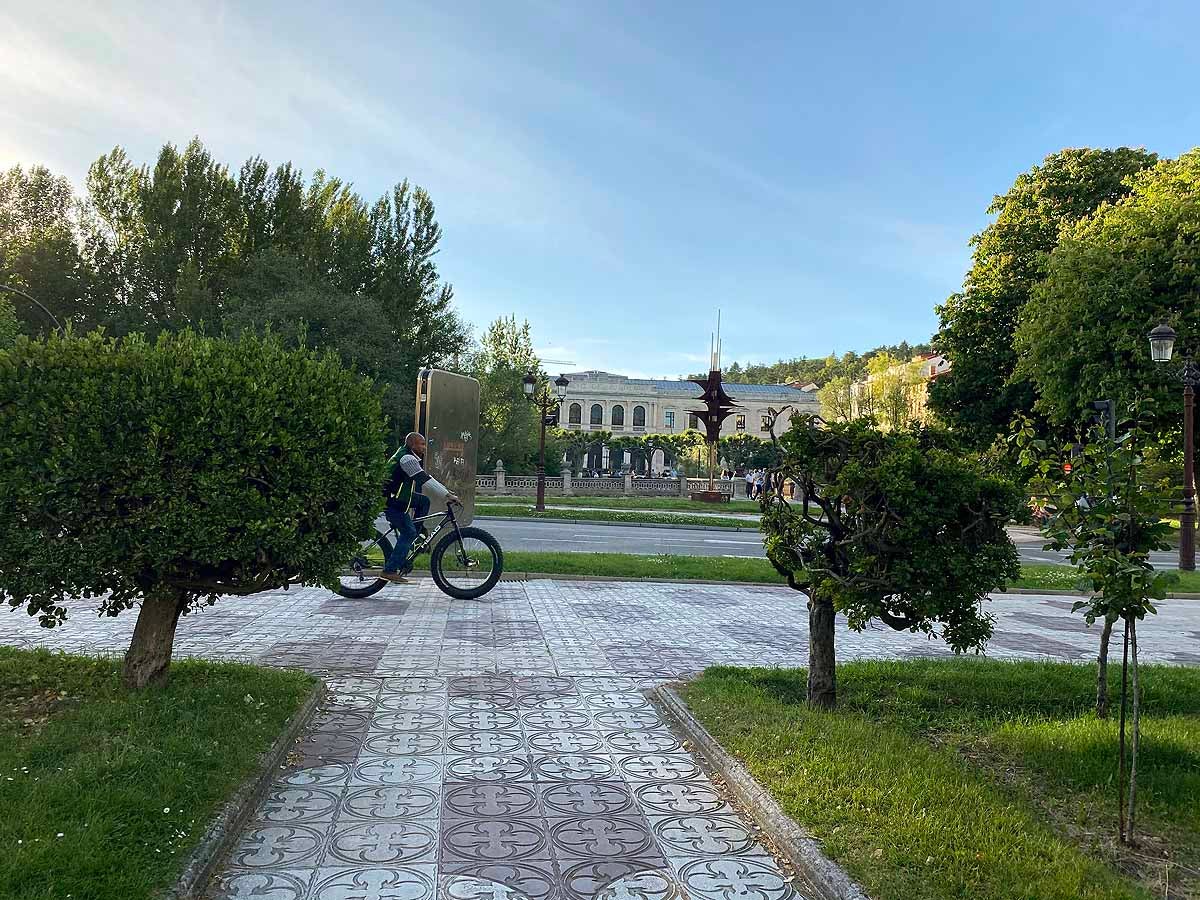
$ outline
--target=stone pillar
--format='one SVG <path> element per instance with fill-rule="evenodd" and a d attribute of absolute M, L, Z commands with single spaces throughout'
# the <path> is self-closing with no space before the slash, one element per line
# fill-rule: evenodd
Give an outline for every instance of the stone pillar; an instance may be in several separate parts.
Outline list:
<path fill-rule="evenodd" d="M 679 467 L 680 487 L 680 496 L 687 499 L 690 495 L 687 476 L 680 461 Z"/>
<path fill-rule="evenodd" d="M 746 487 L 747 487 L 744 477 L 735 475 L 733 479 L 733 488 L 732 497 L 735 499 L 747 499 Z"/>
<path fill-rule="evenodd" d="M 626 468 L 624 475 L 624 494 L 628 496 L 633 494 L 633 477 L 630 469 Z"/>
<path fill-rule="evenodd" d="M 562 496 L 572 496 L 572 480 L 571 467 L 569 463 L 564 462 L 561 469 L 562 485 Z"/>
<path fill-rule="evenodd" d="M 505 472 L 502 460 L 498 459 L 495 467 L 496 491 L 499 495 L 506 492 L 505 479 Z"/>

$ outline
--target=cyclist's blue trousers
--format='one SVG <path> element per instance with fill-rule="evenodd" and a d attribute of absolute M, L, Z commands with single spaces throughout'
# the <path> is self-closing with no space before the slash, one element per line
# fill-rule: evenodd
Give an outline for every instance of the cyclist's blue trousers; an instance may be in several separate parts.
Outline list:
<path fill-rule="evenodd" d="M 398 572 L 404 564 L 407 555 L 417 535 L 417 529 L 412 516 L 421 517 L 427 515 L 430 507 L 430 499 L 422 494 L 413 494 L 410 511 L 406 511 L 389 503 L 385 511 L 386 520 L 397 530 L 398 535 L 396 543 L 384 567 L 384 572 Z"/>

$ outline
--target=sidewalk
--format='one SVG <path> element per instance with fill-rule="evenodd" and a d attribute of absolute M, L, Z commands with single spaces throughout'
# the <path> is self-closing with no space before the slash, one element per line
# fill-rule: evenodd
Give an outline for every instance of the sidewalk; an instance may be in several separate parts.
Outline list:
<path fill-rule="evenodd" d="M 348 897 L 399 900 L 630 900 L 804 899 L 643 695 L 643 689 L 718 665 L 799 666 L 807 663 L 807 617 L 802 596 L 786 588 L 755 585 L 705 585 L 539 581 L 503 582 L 479 603 L 452 602 L 423 579 L 363 601 L 345 601 L 317 587 L 228 599 L 198 609 L 180 622 L 176 657 L 191 655 L 303 668 L 326 678 L 332 693 L 239 841 L 209 898 L 269 897 L 273 900 L 331 900 Z M 1087 661 L 1094 656 L 1098 633 L 1070 612 L 1071 598 L 997 596 L 989 606 L 998 621 L 989 656 Z M 95 653 L 124 652 L 135 617 L 96 618 L 92 602 L 71 602 L 69 623 L 47 631 L 19 611 L 0 618 L 0 644 Z M 1166 600 L 1139 628 L 1143 660 L 1200 665 L 1200 603 Z M 857 634 L 838 624 L 839 660 L 951 655 L 943 644 L 878 626 Z"/>

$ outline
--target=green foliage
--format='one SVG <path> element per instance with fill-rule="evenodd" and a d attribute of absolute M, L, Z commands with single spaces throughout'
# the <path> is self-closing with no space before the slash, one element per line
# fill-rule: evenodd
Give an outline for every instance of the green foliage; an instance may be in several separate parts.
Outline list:
<path fill-rule="evenodd" d="M 0 896 L 8 900 L 46 900 L 71 897 L 159 900 L 179 876 L 192 850 L 201 842 L 213 818 L 245 780 L 259 770 L 261 759 L 314 688 L 314 678 L 302 672 L 196 660 L 180 661 L 169 684 L 152 691 L 129 691 L 122 687 L 120 660 L 0 647 L 0 769 L 6 774 L 0 832 Z"/>
<path fill-rule="evenodd" d="M 247 161 L 235 175 L 195 138 L 183 150 L 165 144 L 153 166 L 138 165 L 119 147 L 99 158 L 88 171 L 86 199 L 76 201 L 67 182 L 38 167 L 0 175 L 0 276 L 29 291 L 63 321 L 84 329 L 99 325 L 116 335 L 196 328 L 210 333 L 273 330 L 294 346 L 328 348 L 385 387 L 384 409 L 392 421 L 393 438 L 411 426 L 415 378 L 422 366 L 450 367 L 467 346 L 468 331 L 452 309 L 453 290 L 440 280 L 434 261 L 442 234 L 428 193 L 403 181 L 371 205 L 345 183 L 319 170 L 308 179 L 289 163 L 272 168 L 258 156 Z"/>
<path fill-rule="evenodd" d="M 492 472 L 498 460 L 503 460 L 507 471 L 516 474 L 530 473 L 536 467 L 539 435 L 538 410 L 524 395 L 523 379 L 529 372 L 541 375 L 541 365 L 533 349 L 529 321 L 518 325 L 514 316 L 494 320 L 481 337 L 478 347 L 468 360 L 467 370 L 480 384 L 480 438 L 478 466 L 480 472 Z M 553 458 L 547 449 L 547 464 L 550 471 Z"/>
<path fill-rule="evenodd" d="M 27 291 L 50 310 L 60 322 L 90 323 L 81 306 L 91 286 L 91 273 L 79 248 L 80 214 L 68 180 L 53 175 L 45 167 L 35 166 L 27 171 L 18 166 L 0 174 L 0 282 Z M 19 318 L 33 332 L 47 331 L 51 324 L 42 313 L 22 301 L 12 301 Z"/>
<path fill-rule="evenodd" d="M 1079 423 L 1089 400 L 1110 396 L 1124 406 L 1139 394 L 1175 401 L 1160 404 L 1156 428 L 1166 429 L 1178 424 L 1177 385 L 1150 357 L 1146 333 L 1159 321 L 1170 321 L 1180 333 L 1183 346 L 1194 346 L 1200 331 L 1200 155 L 1200 148 L 1173 160 L 1167 160 L 1129 180 L 1129 196 L 1105 206 L 1064 233 L 1046 266 L 1046 277 L 1022 312 L 1016 340 L 1023 355 L 1020 372 L 1034 381 L 1040 393 L 1037 409 L 1055 422 Z"/>
<path fill-rule="evenodd" d="M 773 796 L 872 897 L 912 900 L 1082 900 L 1148 900 L 1165 896 L 1194 897 L 1200 865 L 1200 670 L 1174 665 L 1146 667 L 1141 796 L 1156 863 L 1143 851 L 1134 867 L 1097 837 L 1097 829 L 1115 816 L 1110 794 L 1118 738 L 1116 723 L 1097 719 L 1091 711 L 1095 669 L 1074 664 L 956 659 L 852 662 L 839 667 L 840 711 L 831 715 L 804 705 L 807 673 L 803 670 L 712 668 L 682 688 L 688 705 L 726 749 L 738 757 Z"/>
<path fill-rule="evenodd" d="M 885 352 L 906 361 L 915 355 L 930 352 L 930 345 L 926 343 L 910 344 L 905 340 L 895 345 L 884 345 L 861 354 L 851 351 L 838 356 L 834 354 L 823 357 L 800 357 L 789 360 L 781 360 L 773 364 L 742 364 L 735 362 L 725 368 L 723 375 L 727 384 L 745 383 L 758 384 L 814 383 L 823 386 L 835 378 L 843 377 L 855 382 L 864 376 L 870 358 Z M 706 372 L 693 377 L 705 377 Z"/>
<path fill-rule="evenodd" d="M 293 579 L 316 582 L 334 575 L 373 519 L 385 457 L 378 395 L 364 379 L 342 368 L 334 357 L 283 349 L 277 342 L 246 336 L 236 341 L 210 339 L 185 330 L 149 341 L 139 335 L 112 341 L 95 332 L 83 338 L 52 335 L 44 343 L 23 339 L 0 357 L 0 567 L 4 574 L 3 593 L 11 606 L 23 605 L 46 626 L 65 620 L 64 599 L 95 595 L 103 613 L 116 615 L 143 597 L 170 590 L 191 603 L 278 587 Z"/>
<path fill-rule="evenodd" d="M 585 431 L 578 429 L 555 427 L 547 431 L 547 445 L 546 454 L 548 474 L 556 474 L 551 465 L 552 460 L 556 462 L 565 458 L 570 466 L 573 476 L 579 476 L 582 470 L 584 461 L 588 451 L 611 440 L 612 432 L 605 430 Z"/>
<path fill-rule="evenodd" d="M 1138 442 L 1151 418 L 1148 404 L 1137 403 L 1130 407 L 1131 417 L 1116 440 L 1110 439 L 1104 428 L 1096 424 L 1085 433 L 1085 442 L 1055 448 L 1037 436 L 1033 423 L 1027 418 L 1016 421 L 1011 438 L 1028 473 L 1038 503 L 1048 515 L 1043 527 L 1048 549 L 1070 550 L 1069 562 L 1078 567 L 1085 583 L 1094 591 L 1090 599 L 1075 603 L 1074 610 L 1082 610 L 1089 624 L 1101 619 L 1110 622 L 1130 616 L 1138 619 L 1156 611 L 1151 601 L 1163 599 L 1178 576 L 1169 572 L 1156 572 L 1150 562 L 1150 551 L 1169 549 L 1170 525 L 1159 517 L 1164 499 L 1143 475 L 1144 458 Z"/>
<path fill-rule="evenodd" d="M 20 324 L 12 304 L 4 294 L 0 293 L 0 350 L 6 349 L 12 346 L 21 330 Z"/>
<path fill-rule="evenodd" d="M 775 460 L 774 448 L 769 441 L 745 432 L 722 437 L 718 445 L 721 458 L 736 470 L 765 468 L 774 464 Z"/>
<path fill-rule="evenodd" d="M 812 416 L 798 416 L 779 441 L 783 456 L 777 472 L 793 481 L 800 491 L 794 507 L 772 493 L 762 518 L 767 556 L 792 585 L 845 614 L 852 629 L 861 630 L 876 618 L 895 629 L 939 633 L 955 651 L 980 648 L 990 635 L 992 618 L 980 609 L 988 592 L 1019 576 L 1017 553 L 1003 528 L 1020 502 L 1015 486 L 988 473 L 976 462 L 948 444 L 945 435 L 927 428 L 880 433 L 868 419 L 819 427 Z M 819 517 L 808 513 L 803 500 L 821 508 Z"/>
<path fill-rule="evenodd" d="M 995 197 L 988 211 L 997 218 L 972 241 L 975 247 L 972 266 L 965 277 L 962 291 L 951 296 L 938 310 L 942 325 L 933 343 L 952 359 L 953 369 L 930 385 L 929 405 L 941 419 L 966 435 L 976 446 L 984 447 L 1005 430 L 1015 414 L 1032 411 L 1035 394 L 1024 373 L 1016 373 L 1018 357 L 1012 341 L 1019 317 L 1035 286 L 1047 273 L 1047 255 L 1057 246 L 1061 231 L 1106 204 L 1116 202 L 1129 192 L 1128 177 L 1154 164 L 1156 155 L 1137 149 L 1094 150 L 1085 148 L 1064 150 L 1047 156 L 1044 161 L 1019 177 L 1005 194 Z"/>

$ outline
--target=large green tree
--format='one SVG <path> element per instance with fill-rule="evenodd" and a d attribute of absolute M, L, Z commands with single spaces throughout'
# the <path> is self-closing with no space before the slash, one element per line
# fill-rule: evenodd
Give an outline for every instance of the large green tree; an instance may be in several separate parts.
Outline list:
<path fill-rule="evenodd" d="M 385 388 L 384 408 L 397 435 L 411 426 L 415 377 L 422 366 L 452 367 L 468 346 L 469 332 L 452 307 L 453 289 L 441 280 L 435 261 L 442 234 L 430 196 L 405 180 L 370 204 L 347 183 L 318 169 L 310 178 L 289 163 L 272 167 L 256 156 L 233 172 L 194 138 L 184 149 L 165 144 L 153 165 L 138 164 L 120 147 L 98 158 L 88 172 L 86 197 L 77 202 L 68 183 L 42 168 L 12 170 L 0 179 L 0 272 L 47 305 L 60 319 L 84 326 L 104 325 L 110 334 L 148 333 L 192 327 L 214 334 L 221 330 L 275 332 L 292 343 L 330 349 Z"/>
<path fill-rule="evenodd" d="M 1022 312 L 1017 337 L 1022 356 L 1019 373 L 1031 379 L 1039 389 L 1038 410 L 1055 423 L 1077 423 L 1090 414 L 1089 401 L 1107 397 L 1126 404 L 1137 395 L 1158 394 L 1159 426 L 1166 429 L 1178 424 L 1177 384 L 1150 360 L 1146 334 L 1157 322 L 1168 321 L 1179 331 L 1183 345 L 1196 347 L 1200 332 L 1200 152 L 1198 148 L 1174 160 L 1166 160 L 1130 180 L 1130 195 L 1068 228 L 1046 264 L 1046 277 Z"/>
<path fill-rule="evenodd" d="M 79 247 L 80 210 L 68 180 L 55 176 L 44 167 L 34 166 L 27 170 L 18 166 L 0 174 L 0 282 L 28 292 L 47 308 L 61 323 L 92 324 L 82 304 L 91 286 L 91 273 Z M 19 317 L 34 331 L 45 331 L 50 324 L 43 314 L 22 299 L 13 303 Z"/>
<path fill-rule="evenodd" d="M 112 617 L 136 607 L 136 622 L 125 662 L 125 682 L 137 688 L 166 677 L 178 621 L 196 608 L 228 594 L 251 594 L 296 582 L 317 583 L 334 577 L 378 512 L 376 486 L 386 470 L 381 417 L 376 388 L 329 355 L 285 349 L 277 342 L 246 335 L 236 341 L 202 337 L 188 330 L 162 333 L 152 342 L 137 334 L 115 341 L 94 331 L 85 337 L 50 335 L 45 341 L 20 339 L 0 356 L 0 600 L 27 610 L 49 628 L 66 619 L 71 598 L 93 597 L 101 613 Z"/>
<path fill-rule="evenodd" d="M 1048 155 L 1041 164 L 1020 175 L 1006 193 L 996 196 L 988 210 L 996 219 L 972 239 L 974 255 L 962 289 L 937 309 L 942 322 L 934 344 L 951 359 L 953 368 L 930 385 L 929 404 L 941 419 L 979 447 L 988 446 L 1017 413 L 1027 413 L 1034 407 L 1035 391 L 1028 379 L 1018 372 L 1014 336 L 1018 318 L 1036 286 L 1046 275 L 1048 254 L 1056 247 L 1062 229 L 1089 215 L 1102 204 L 1115 202 L 1129 192 L 1128 177 L 1154 164 L 1157 156 L 1140 149 L 1122 148 L 1107 150 L 1072 148 Z"/>
<path fill-rule="evenodd" d="M 1017 552 L 1003 529 L 1020 500 L 1015 486 L 988 473 L 980 461 L 963 453 L 940 432 L 922 428 L 881 432 L 866 420 L 824 425 L 813 416 L 797 416 L 778 442 L 781 458 L 776 472 L 798 486 L 794 504 L 772 491 L 762 519 L 767 557 L 793 588 L 807 594 L 809 613 L 809 704 L 830 709 L 836 704 L 835 615 L 842 613 L 851 629 L 862 631 L 876 618 L 894 630 L 939 635 L 957 652 L 981 648 L 991 633 L 992 618 L 981 608 L 987 594 L 1019 574 Z"/>
<path fill-rule="evenodd" d="M 529 373 L 540 374 L 540 363 L 533 349 L 530 326 L 527 321 L 518 325 L 515 316 L 496 318 L 482 335 L 468 362 L 468 372 L 480 382 L 480 436 L 478 470 L 489 473 L 501 459 L 507 471 L 520 474 L 530 472 L 535 467 L 538 444 L 538 414 L 535 406 L 525 398 L 522 379 Z"/>

